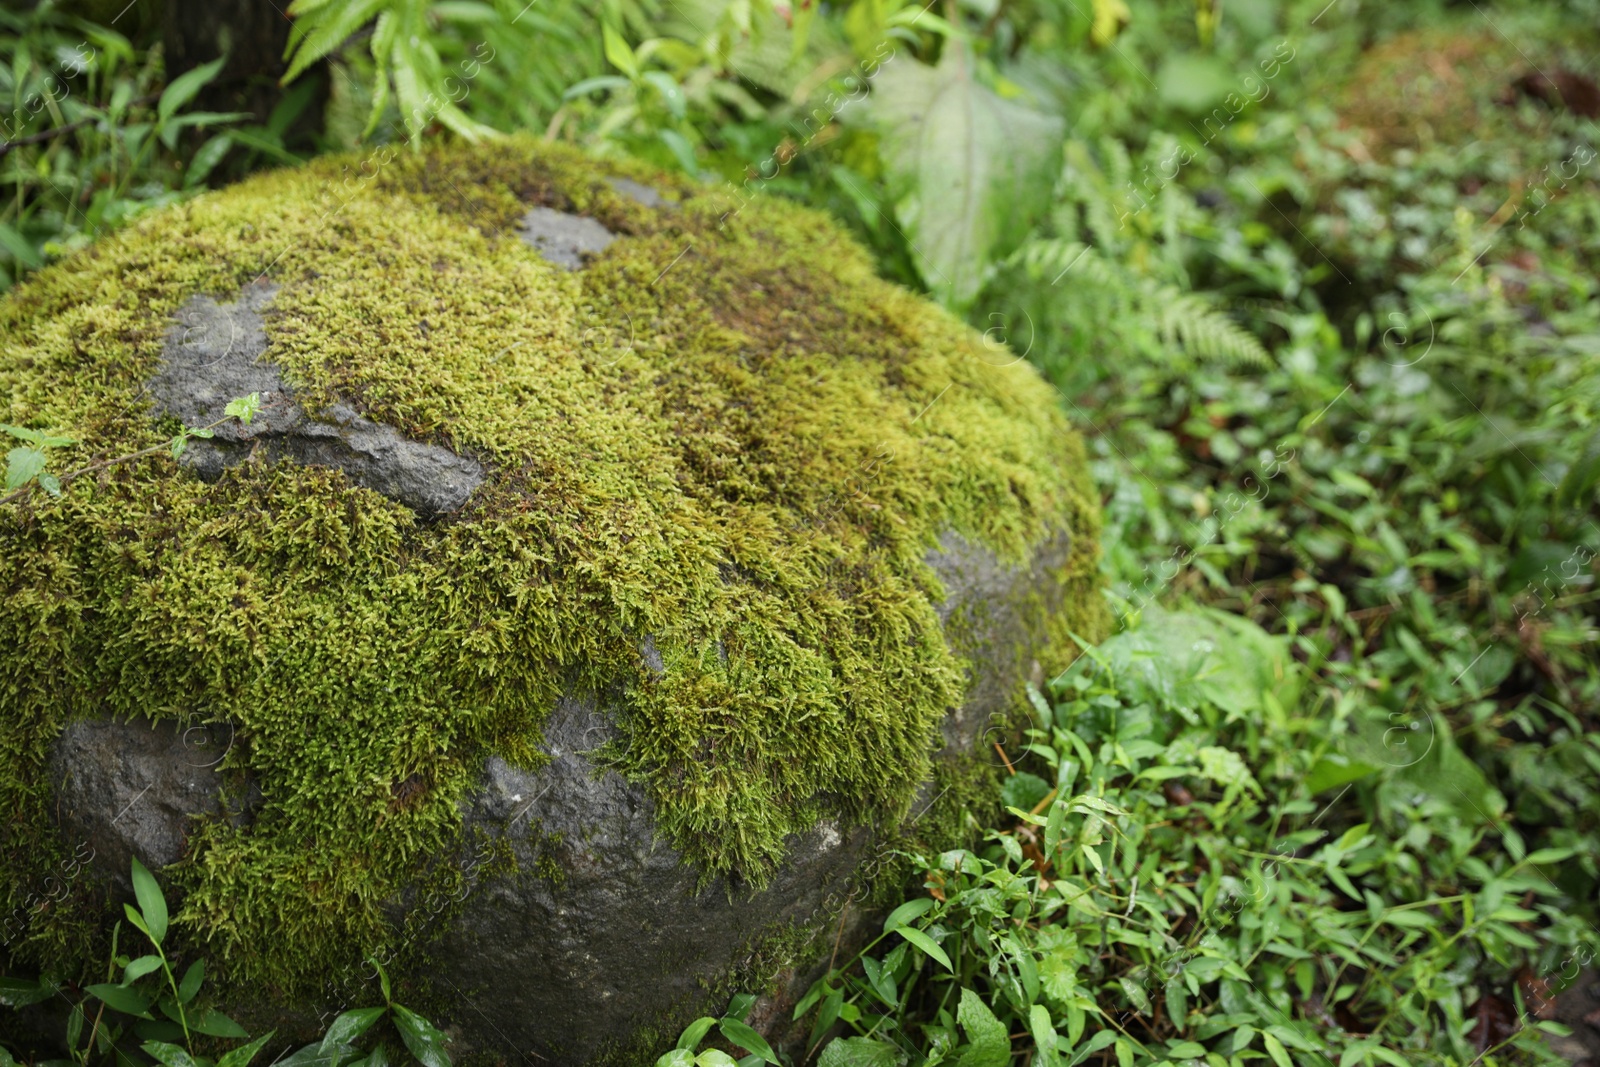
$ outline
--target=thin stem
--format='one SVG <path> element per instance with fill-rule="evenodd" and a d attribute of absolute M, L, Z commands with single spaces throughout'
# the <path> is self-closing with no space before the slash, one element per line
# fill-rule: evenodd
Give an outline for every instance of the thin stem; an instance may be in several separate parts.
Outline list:
<path fill-rule="evenodd" d="M 161 444 L 98 462 L 61 476 L 59 483 L 63 489 L 72 481 L 80 477 L 119 464 L 170 450 L 176 440 L 192 436 L 194 431 L 187 429 L 183 433 Z M 33 479 L 12 492 L 0 498 L 0 506 L 28 495 L 36 483 Z M 228 415 L 198 429 L 210 430 L 228 421 L 235 416 Z"/>
<path fill-rule="evenodd" d="M 152 939 L 157 952 L 161 959 L 163 972 L 168 981 L 179 1017 L 179 1021 L 185 1035 L 185 1047 L 192 1051 L 192 1038 L 187 1024 L 186 1015 L 175 977 L 168 961 L 160 944 Z"/>

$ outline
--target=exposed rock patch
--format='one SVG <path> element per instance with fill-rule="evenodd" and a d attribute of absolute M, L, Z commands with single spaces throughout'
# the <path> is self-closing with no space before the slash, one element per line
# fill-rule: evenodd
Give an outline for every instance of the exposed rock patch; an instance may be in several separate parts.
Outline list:
<path fill-rule="evenodd" d="M 615 235 L 595 219 L 557 211 L 542 206 L 530 209 L 518 225 L 518 233 L 522 240 L 548 260 L 568 270 L 579 270 L 584 264 L 585 258 L 600 253 L 615 240 Z"/>
<path fill-rule="evenodd" d="M 647 207 L 658 208 L 669 205 L 656 189 L 627 178 L 612 177 L 606 179 L 608 185 L 619 194 L 626 196 Z"/>
<path fill-rule="evenodd" d="M 173 863 L 183 856 L 187 836 L 195 818 L 224 814 L 224 782 L 219 768 L 234 742 L 233 728 L 225 724 L 184 728 L 171 721 L 76 720 L 68 724 L 52 751 L 52 772 L 58 785 L 56 814 L 65 837 L 92 846 L 98 866 L 119 880 L 126 880 L 132 857 L 154 870 Z M 247 796 L 228 813 L 239 819 L 245 817 L 259 797 Z"/>
<path fill-rule="evenodd" d="M 939 537 L 939 549 L 928 554 L 928 563 L 935 568 L 949 595 L 936 609 L 947 632 L 965 634 L 965 654 L 975 662 L 992 665 L 990 669 L 972 671 L 965 703 L 948 714 L 941 725 L 946 748 L 959 751 L 971 749 L 996 715 L 1001 714 L 1016 696 L 1017 678 L 1028 675 L 1029 663 L 1016 663 L 1013 670 L 997 669 L 1005 658 L 1031 646 L 1029 598 L 1048 604 L 1058 602 L 1065 590 L 1061 575 L 1071 551 L 1071 535 L 1064 530 L 1042 545 L 1032 567 L 1008 566 L 993 553 L 949 531 Z"/>
<path fill-rule="evenodd" d="M 263 407 L 249 426 L 233 420 L 217 427 L 214 438 L 191 441 L 181 460 L 208 481 L 262 448 L 268 458 L 341 468 L 353 482 L 377 491 L 429 517 L 458 510 L 484 478 L 480 464 L 445 447 L 410 440 L 393 427 L 369 421 L 342 401 L 314 418 L 300 406 L 275 365 L 261 358 L 269 345 L 262 318 L 278 287 L 259 280 L 244 287 L 236 301 L 222 304 L 208 296 L 195 296 L 181 307 L 167 336 L 160 372 L 146 385 L 161 414 L 178 418 L 187 426 L 202 426 L 220 419 L 229 400 L 257 392 Z"/>

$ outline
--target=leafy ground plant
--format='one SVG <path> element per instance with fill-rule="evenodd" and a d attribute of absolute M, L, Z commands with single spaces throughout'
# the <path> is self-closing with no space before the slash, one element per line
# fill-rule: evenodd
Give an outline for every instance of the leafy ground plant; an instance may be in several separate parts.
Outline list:
<path fill-rule="evenodd" d="M 135 902 L 124 905 L 127 922 L 147 940 L 152 951 L 132 958 L 119 952 L 122 923 L 114 928 L 104 982 L 78 987 L 49 977 L 33 980 L 0 977 L 0 1001 L 15 1009 L 80 994 L 67 1014 L 64 1046 L 69 1059 L 39 1059 L 36 1067 L 89 1067 L 93 1062 L 128 1067 L 154 1063 L 167 1067 L 247 1067 L 273 1039 L 275 1030 L 252 1039 L 242 1026 L 206 1002 L 202 994 L 206 973 L 204 959 L 193 960 L 179 976 L 170 953 L 169 906 L 155 877 L 135 858 L 130 867 Z M 378 1023 L 388 1020 L 415 1062 L 425 1067 L 452 1067 L 444 1035 L 426 1019 L 393 1000 L 389 977 L 381 965 L 371 960 L 385 1000 L 383 1005 L 345 1011 L 335 1017 L 323 1037 L 275 1060 L 279 1067 L 383 1067 L 396 1062 L 384 1041 L 361 1043 Z M 19 1061 L 11 1051 L 0 1046 L 0 1067 L 17 1067 Z"/>
<path fill-rule="evenodd" d="M 195 105 L 201 90 L 220 74 L 223 57 L 168 79 L 160 52 L 129 27 L 136 17 L 119 20 L 132 36 L 76 16 L 86 6 L 45 2 L 0 8 L 0 233 L 0 292 L 48 261 L 86 246 L 96 236 L 126 223 L 144 211 L 180 201 L 214 181 L 265 163 L 295 164 L 300 158 L 284 149 L 284 133 L 308 105 L 314 87 L 308 84 L 287 92 L 264 124 L 254 124 L 245 113 L 203 111 Z"/>
<path fill-rule="evenodd" d="M 683 1031 L 675 1047 L 657 1059 L 656 1067 L 757 1067 L 762 1064 L 778 1065 L 780 1061 L 767 1041 L 746 1023 L 746 1019 L 756 999 L 753 995 L 741 994 L 732 999 L 727 1013 L 720 1019 L 708 1016 L 697 1019 Z M 736 1059 L 725 1051 L 712 1047 L 700 1049 L 714 1027 L 731 1047 L 748 1050 L 743 1059 Z"/>
<path fill-rule="evenodd" d="M 168 452 L 175 460 L 182 455 L 190 440 L 212 438 L 215 428 L 235 419 L 248 426 L 261 406 L 260 394 L 253 393 L 248 396 L 229 401 L 222 417 L 202 427 L 186 427 L 167 442 L 145 449 L 105 459 L 59 475 L 46 469 L 49 459 L 49 450 L 68 447 L 77 443 L 75 439 L 2 423 L 0 430 L 24 443 L 8 452 L 5 488 L 9 492 L 0 498 L 0 505 L 25 498 L 35 484 L 53 496 L 60 496 L 66 486 L 79 477 L 148 456 Z"/>
<path fill-rule="evenodd" d="M 1339 806 L 1340 732 L 1297 709 L 1301 683 L 1285 642 L 1232 615 L 1150 611 L 1142 624 L 1094 649 L 1034 700 L 1025 758 L 1002 786 L 1008 819 L 980 848 L 915 858 L 925 872 L 922 891 L 889 915 L 880 939 L 820 981 L 799 1004 L 824 1067 L 1004 1067 L 1026 1051 L 1036 1065 L 1291 1064 L 1559 1063 L 1539 1035 L 1559 1024 L 1533 1021 L 1483 1053 L 1472 1045 L 1472 1005 L 1485 993 L 1600 947 L 1600 937 L 1570 910 L 1573 902 L 1550 878 L 1573 851 L 1553 848 L 1513 855 L 1446 804 L 1425 802 L 1401 816 L 1357 822 Z M 1538 1007 L 1519 992 L 1517 1009 L 1530 1018 Z"/>

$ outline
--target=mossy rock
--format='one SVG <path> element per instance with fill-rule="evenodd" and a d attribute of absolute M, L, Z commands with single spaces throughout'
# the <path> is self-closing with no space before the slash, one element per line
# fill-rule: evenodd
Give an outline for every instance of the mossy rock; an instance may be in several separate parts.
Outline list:
<path fill-rule="evenodd" d="M 1380 42 L 1363 54 L 1336 95 L 1342 124 L 1360 131 L 1365 147 L 1376 157 L 1388 159 L 1396 150 L 1424 148 L 1435 144 L 1460 145 L 1481 134 L 1486 125 L 1505 126 L 1509 117 L 1494 103 L 1494 96 L 1515 78 L 1521 62 L 1513 45 L 1497 35 L 1490 27 L 1481 24 L 1456 30 L 1429 29 L 1406 32 Z"/>
<path fill-rule="evenodd" d="M 949 838 L 948 824 L 914 820 L 982 761 L 984 730 L 1013 708 L 1034 661 L 1060 666 L 1107 625 L 1097 583 L 1098 520 L 1081 446 L 1037 373 L 922 298 L 876 278 L 866 254 L 823 215 L 544 145 L 516 141 L 332 159 L 261 177 L 150 216 L 19 286 L 0 306 L 0 403 L 7 423 L 75 437 L 53 463 L 62 472 L 143 450 L 220 415 L 231 391 L 254 385 L 266 404 L 252 425 L 225 424 L 176 462 L 160 448 L 0 506 L 0 703 L 4 713 L 0 848 L 12 967 L 98 972 L 130 855 L 155 868 L 175 900 L 179 955 L 206 957 L 225 1005 L 259 1026 L 314 1027 L 317 1012 L 371 999 L 363 957 L 375 953 L 473 1049 L 580 1063 L 620 1056 L 709 1006 L 742 966 L 830 920 L 867 856 L 910 833 Z"/>

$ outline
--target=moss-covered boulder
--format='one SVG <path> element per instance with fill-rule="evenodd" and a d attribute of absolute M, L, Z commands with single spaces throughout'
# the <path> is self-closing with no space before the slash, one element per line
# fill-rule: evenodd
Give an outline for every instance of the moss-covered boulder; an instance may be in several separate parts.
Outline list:
<path fill-rule="evenodd" d="M 1096 587 L 1097 522 L 1080 445 L 1039 376 L 925 300 L 876 278 L 865 254 L 823 216 L 524 141 L 330 160 L 261 177 L 149 217 L 22 285 L 0 305 L 0 419 L 77 440 L 52 454 L 58 474 L 102 463 L 54 497 L 38 488 L 0 506 L 0 867 L 13 969 L 74 967 L 101 951 L 130 856 L 152 865 L 180 902 L 178 951 L 207 959 L 229 1006 L 258 1025 L 315 1026 L 316 1013 L 371 999 L 363 957 L 376 954 L 472 1048 L 579 1063 L 628 1054 L 738 982 L 767 977 L 789 949 L 836 915 L 869 856 L 950 811 L 1035 660 L 1058 665 L 1105 623 Z M 264 401 L 251 425 L 225 421 L 176 461 L 156 446 L 248 390 Z"/>

